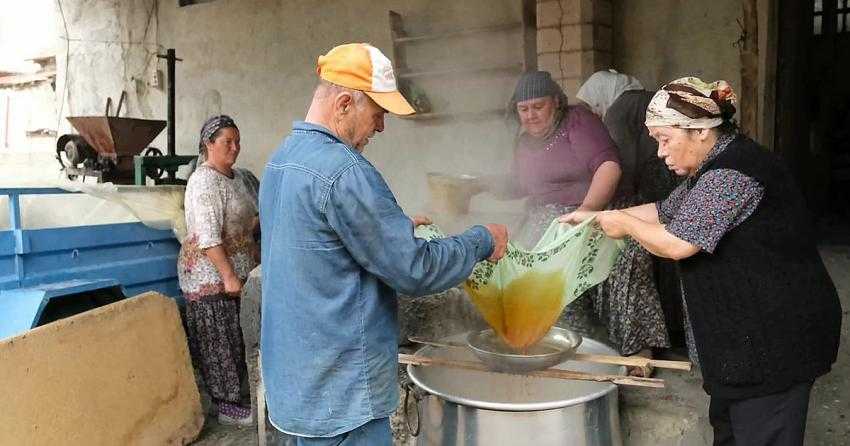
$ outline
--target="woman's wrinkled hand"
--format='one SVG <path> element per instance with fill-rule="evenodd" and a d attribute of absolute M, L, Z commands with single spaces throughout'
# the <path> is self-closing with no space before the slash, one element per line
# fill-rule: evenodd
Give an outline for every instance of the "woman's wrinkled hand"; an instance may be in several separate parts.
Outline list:
<path fill-rule="evenodd" d="M 429 225 L 433 223 L 431 219 L 429 217 L 421 215 L 416 215 L 412 217 L 410 217 L 410 218 L 413 223 L 414 227 L 417 227 L 423 225 Z"/>
<path fill-rule="evenodd" d="M 604 211 L 597 213 L 595 221 L 607 236 L 615 239 L 619 239 L 629 235 L 625 223 L 625 214 L 617 210 L 612 211 Z"/>
<path fill-rule="evenodd" d="M 243 283 L 238 277 L 234 276 L 223 277 L 224 287 L 224 293 L 230 296 L 239 297 L 241 294 Z"/>
<path fill-rule="evenodd" d="M 581 223 L 595 216 L 600 213 L 597 211 L 592 211 L 580 208 L 574 211 L 559 217 L 558 220 L 561 223 L 576 225 Z"/>

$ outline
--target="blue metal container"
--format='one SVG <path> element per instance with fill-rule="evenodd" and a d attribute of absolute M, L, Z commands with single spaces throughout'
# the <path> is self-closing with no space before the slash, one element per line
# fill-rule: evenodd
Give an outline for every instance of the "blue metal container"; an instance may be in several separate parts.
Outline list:
<path fill-rule="evenodd" d="M 153 229 L 138 223 L 105 224 L 43 229 L 24 229 L 21 220 L 20 195 L 48 195 L 74 193 L 55 188 L 0 188 L 0 195 L 9 196 L 10 231 L 0 231 L 0 339 L 15 335 L 39 325 L 45 310 L 51 303 L 63 298 L 67 301 L 81 299 L 94 293 L 110 290 L 120 298 L 148 291 L 156 291 L 171 297 L 183 299 L 177 279 L 176 263 L 180 245 L 171 231 Z"/>

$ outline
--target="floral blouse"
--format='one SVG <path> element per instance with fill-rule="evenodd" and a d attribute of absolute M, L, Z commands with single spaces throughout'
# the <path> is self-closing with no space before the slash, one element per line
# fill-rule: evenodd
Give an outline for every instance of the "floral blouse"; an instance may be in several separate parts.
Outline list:
<path fill-rule="evenodd" d="M 256 181 L 250 171 L 234 169 L 234 177 L 230 178 L 206 165 L 201 165 L 191 176 L 187 184 L 184 201 L 187 231 L 178 259 L 178 275 L 180 286 L 186 298 L 191 301 L 222 294 L 224 290 L 223 281 L 216 267 L 203 251 L 214 246 L 222 245 L 236 274 L 244 281 L 252 269 L 257 266 L 256 254 L 259 250 L 253 235 L 253 222 L 258 213 Z"/>

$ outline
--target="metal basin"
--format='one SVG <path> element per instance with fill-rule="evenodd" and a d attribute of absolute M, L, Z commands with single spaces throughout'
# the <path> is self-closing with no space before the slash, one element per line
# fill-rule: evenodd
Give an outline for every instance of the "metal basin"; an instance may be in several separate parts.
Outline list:
<path fill-rule="evenodd" d="M 576 332 L 564 328 L 552 327 L 546 336 L 524 353 L 517 352 L 500 339 L 498 335 L 491 329 L 470 333 L 467 339 L 468 346 L 485 365 L 492 370 L 510 373 L 522 373 L 550 368 L 563 362 L 572 357 L 582 341 L 582 337 Z"/>
<path fill-rule="evenodd" d="M 622 444 L 618 406 L 618 392 L 616 384 L 531 377 L 522 375 L 433 367 L 408 366 L 407 370 L 411 380 L 423 396 L 417 400 L 419 434 L 414 442 L 418 445 L 457 445 L 461 446 L 526 445 L 542 446 L 553 445 L 576 445 L 617 446 Z M 554 367 L 598 374 L 625 374 L 625 367 L 612 365 L 568 360 Z M 471 349 L 426 347 L 419 350 L 417 354 L 465 361 L 474 360 L 475 356 Z M 592 339 L 585 339 L 577 351 L 585 353 L 612 355 L 615 351 Z M 460 335 L 441 340 L 445 342 L 463 342 L 464 335 Z"/>

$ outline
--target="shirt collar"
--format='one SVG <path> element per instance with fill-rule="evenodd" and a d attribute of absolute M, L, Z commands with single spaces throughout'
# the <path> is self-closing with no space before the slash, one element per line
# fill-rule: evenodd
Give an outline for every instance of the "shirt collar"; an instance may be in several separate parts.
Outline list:
<path fill-rule="evenodd" d="M 697 171 L 700 171 L 718 156 L 725 151 L 728 146 L 737 136 L 737 132 L 734 133 L 722 134 L 718 138 L 715 144 L 709 152 L 705 159 L 700 165 Z"/>
<path fill-rule="evenodd" d="M 310 123 L 303 121 L 293 121 L 293 130 L 312 131 L 322 133 L 343 144 L 346 144 L 330 130 L 322 126 L 315 124 Z"/>

